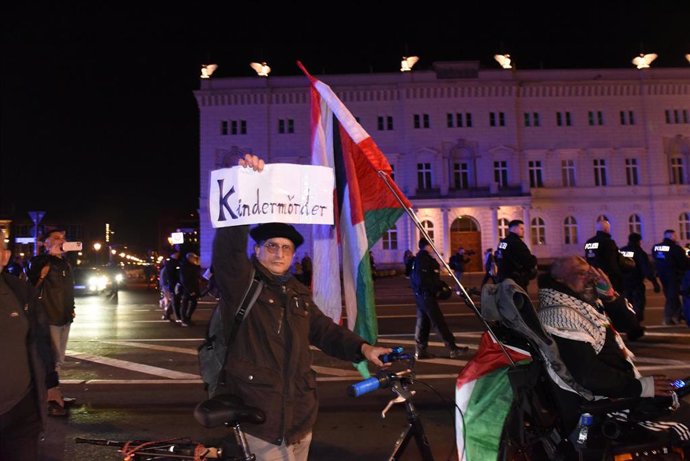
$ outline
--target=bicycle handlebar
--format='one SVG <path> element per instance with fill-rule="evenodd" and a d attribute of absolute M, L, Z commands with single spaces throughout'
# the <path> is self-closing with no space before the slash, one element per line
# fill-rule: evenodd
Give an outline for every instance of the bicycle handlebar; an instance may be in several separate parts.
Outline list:
<path fill-rule="evenodd" d="M 392 373 L 380 372 L 376 377 L 372 377 L 351 385 L 348 388 L 348 395 L 352 397 L 358 397 L 375 390 L 390 387 L 395 381 L 399 381 L 403 379 L 411 377 L 411 370 L 404 370 L 397 373 Z"/>
<path fill-rule="evenodd" d="M 404 353 L 404 348 L 401 346 L 397 346 L 392 348 L 392 352 L 387 354 L 382 355 L 378 356 L 382 363 L 391 363 L 399 361 L 408 360 L 412 359 L 412 355 L 408 354 L 409 353 Z"/>

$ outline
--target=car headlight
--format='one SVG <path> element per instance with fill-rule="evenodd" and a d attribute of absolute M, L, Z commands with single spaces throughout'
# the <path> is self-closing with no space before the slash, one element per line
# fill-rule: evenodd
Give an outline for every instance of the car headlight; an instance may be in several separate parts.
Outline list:
<path fill-rule="evenodd" d="M 101 275 L 97 276 L 93 276 L 88 279 L 88 286 L 91 291 L 102 291 L 107 287 L 108 283 L 108 277 Z"/>
<path fill-rule="evenodd" d="M 124 278 L 122 274 L 117 274 L 115 277 L 115 281 L 118 283 L 120 283 L 122 282 Z"/>

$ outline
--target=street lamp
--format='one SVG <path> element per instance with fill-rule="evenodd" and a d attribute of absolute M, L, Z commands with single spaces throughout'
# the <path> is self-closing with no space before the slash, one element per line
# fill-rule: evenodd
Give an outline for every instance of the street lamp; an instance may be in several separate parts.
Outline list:
<path fill-rule="evenodd" d="M 653 53 L 647 54 L 641 54 L 633 59 L 632 62 L 638 69 L 642 69 L 649 68 L 651 63 L 657 58 L 657 54 Z"/>
<path fill-rule="evenodd" d="M 270 65 L 269 67 L 266 62 L 262 62 L 260 63 L 256 62 L 252 62 L 251 61 L 250 66 L 256 72 L 258 76 L 263 77 L 268 77 L 268 76 L 271 71 Z"/>
<path fill-rule="evenodd" d="M 501 67 L 505 69 L 512 69 L 511 58 L 509 54 L 499 55 L 501 54 L 496 54 L 495 56 L 494 54 L 494 59 L 498 62 Z"/>
<path fill-rule="evenodd" d="M 418 62 L 419 58 L 418 56 L 411 56 L 407 57 L 403 56 L 401 62 L 401 66 L 400 71 L 403 72 L 407 72 L 411 71 L 413 66 Z"/>
<path fill-rule="evenodd" d="M 93 245 L 94 250 L 98 252 L 99 251 L 101 250 L 102 246 L 102 244 L 98 242 L 95 242 Z"/>

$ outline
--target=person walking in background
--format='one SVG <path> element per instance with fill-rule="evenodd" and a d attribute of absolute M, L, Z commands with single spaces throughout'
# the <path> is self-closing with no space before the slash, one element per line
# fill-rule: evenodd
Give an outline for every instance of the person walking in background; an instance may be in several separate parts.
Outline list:
<path fill-rule="evenodd" d="M 450 257 L 449 261 L 449 265 L 451 269 L 452 269 L 457 280 L 461 282 L 462 276 L 465 271 L 465 265 L 470 262 L 470 258 L 466 254 L 465 249 L 460 245 L 455 254 Z"/>
<path fill-rule="evenodd" d="M 165 274 L 167 282 L 167 288 L 171 296 L 172 311 L 174 312 L 176 321 L 181 324 L 182 320 L 181 305 L 182 291 L 180 281 L 180 272 L 182 263 L 181 258 L 181 253 L 177 244 L 173 249 L 169 257 L 164 261 Z"/>
<path fill-rule="evenodd" d="M 681 282 L 680 291 L 682 299 L 683 314 L 685 319 L 686 325 L 690 327 L 690 267 L 685 272 L 685 273 Z"/>
<path fill-rule="evenodd" d="M 414 254 L 411 250 L 407 249 L 405 252 L 403 257 L 404 271 L 405 278 L 409 279 L 412 269 L 414 261 Z"/>
<path fill-rule="evenodd" d="M 646 288 L 644 282 L 646 278 L 653 284 L 654 292 L 659 293 L 661 289 L 656 276 L 656 272 L 647 253 L 641 247 L 641 235 L 637 233 L 631 233 L 628 238 L 628 244 L 621 248 L 620 252 L 625 257 L 632 259 L 636 265 L 633 269 L 623 273 L 623 294 L 627 300 L 631 303 L 640 322 L 644 321 L 644 312 L 646 305 Z"/>
<path fill-rule="evenodd" d="M 436 298 L 437 289 L 440 285 L 440 264 L 430 255 L 431 244 L 423 237 L 419 242 L 419 251 L 415 257 L 414 266 L 410 277 L 411 285 L 415 295 L 417 318 L 415 332 L 415 340 L 416 344 L 415 355 L 417 359 L 426 359 L 435 357 L 428 350 L 428 342 L 431 326 L 435 329 L 449 350 L 449 358 L 458 359 L 467 351 L 467 347 L 461 348 L 457 346 L 454 336 L 447 325 Z"/>
<path fill-rule="evenodd" d="M 663 241 L 655 245 L 652 252 L 659 278 L 661 279 L 665 300 L 663 325 L 675 325 L 679 323 L 681 315 L 680 292 L 680 283 L 685 273 L 690 267 L 690 258 L 687 257 L 683 248 L 678 245 L 676 233 L 673 229 L 667 229 L 664 233 L 664 237 Z M 687 317 L 686 322 L 690 321 Z"/>
<path fill-rule="evenodd" d="M 71 325 L 75 316 L 74 282 L 71 267 L 65 258 L 62 246 L 65 241 L 65 232 L 60 229 L 54 229 L 47 232 L 44 239 L 45 252 L 31 259 L 27 271 L 27 276 L 31 284 L 38 290 L 41 306 L 45 309 L 50 326 L 50 333 L 56 370 L 59 373 L 64 361 Z"/>
<path fill-rule="evenodd" d="M 37 293 L 27 282 L 2 272 L 12 253 L 6 248 L 4 231 L 0 230 L 0 351 L 0 368 L 4 374 L 0 384 L 0 459 L 4 461 L 38 461 L 40 436 L 46 426 L 47 408 L 57 407 L 65 412 L 51 344 L 50 330 L 45 310 L 38 303 Z M 53 405 L 47 407 L 43 402 Z"/>
<path fill-rule="evenodd" d="M 313 268 L 312 260 L 307 252 L 305 254 L 301 261 L 303 282 L 306 286 L 311 287 L 312 280 Z"/>
<path fill-rule="evenodd" d="M 182 263 L 180 271 L 180 283 L 182 287 L 181 304 L 181 310 L 182 319 L 181 326 L 186 327 L 192 324 L 192 316 L 197 306 L 199 295 L 201 291 L 201 270 L 199 262 L 199 256 L 192 252 L 185 254 L 185 261 Z"/>
<path fill-rule="evenodd" d="M 508 278 L 512 279 L 526 291 L 530 281 L 536 277 L 538 272 L 537 267 L 537 259 L 531 252 L 523 240 L 525 231 L 523 220 L 513 220 L 509 222 L 508 228 L 509 232 L 507 236 L 499 242 L 498 247 L 495 253 L 495 259 L 498 270 L 497 281 L 500 282 Z"/>
<path fill-rule="evenodd" d="M 213 242 L 212 265 L 221 295 L 219 307 L 224 318 L 232 319 L 253 278 L 257 277 L 263 283 L 260 295 L 237 329 L 234 339 L 227 352 L 227 365 L 218 394 L 228 393 L 240 397 L 246 405 L 259 407 L 266 415 L 265 423 L 256 425 L 251 424 L 244 428 L 250 446 L 258 461 L 279 460 L 306 461 L 318 412 L 317 384 L 312 365 L 311 345 L 331 356 L 351 362 L 359 362 L 365 359 L 378 366 L 384 366 L 378 356 L 391 352 L 390 348 L 373 346 L 346 328 L 336 324 L 320 310 L 311 297 L 309 289 L 295 279 L 289 272 L 296 250 L 304 241 L 303 237 L 293 226 L 282 223 L 264 223 L 250 229 L 248 225 L 217 228 Z M 265 162 L 254 155 L 246 154 L 239 165 L 261 173 Z M 248 235 L 254 240 L 251 259 L 247 257 Z"/>
<path fill-rule="evenodd" d="M 496 265 L 492 247 L 486 250 L 484 258 L 484 264 L 485 274 L 482 280 L 481 285 L 482 288 L 490 279 L 495 285 L 496 281 Z"/>

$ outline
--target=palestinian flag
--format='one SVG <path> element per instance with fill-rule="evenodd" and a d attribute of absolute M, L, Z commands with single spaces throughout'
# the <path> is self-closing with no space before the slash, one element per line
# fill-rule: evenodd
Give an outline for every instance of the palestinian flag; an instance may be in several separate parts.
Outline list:
<path fill-rule="evenodd" d="M 314 260 L 313 285 L 314 299 L 324 312 L 337 322 L 341 319 L 341 294 L 338 247 L 342 253 L 343 273 L 343 290 L 349 328 L 372 344 L 377 340 L 378 330 L 369 250 L 397 221 L 404 212 L 404 208 L 379 176 L 379 170 L 391 177 L 392 169 L 384 155 L 372 139 L 329 86 L 310 75 L 299 61 L 299 66 L 311 81 L 311 108 L 312 164 L 329 166 L 334 169 L 336 180 L 334 195 L 336 202 L 335 226 L 314 226 Z M 390 183 L 406 207 L 410 204 L 391 179 Z"/>
<path fill-rule="evenodd" d="M 456 384 L 456 403 L 462 414 L 456 409 L 456 441 L 459 461 L 488 461 L 497 459 L 503 425 L 511 405 L 513 396 L 507 373 L 511 363 L 504 353 L 488 332 L 484 331 L 477 353 L 459 373 Z M 529 352 L 504 344 L 506 349 L 515 363 L 532 358 Z"/>

